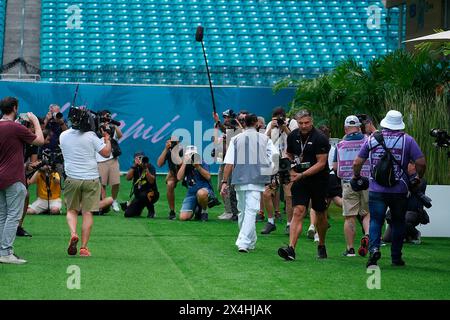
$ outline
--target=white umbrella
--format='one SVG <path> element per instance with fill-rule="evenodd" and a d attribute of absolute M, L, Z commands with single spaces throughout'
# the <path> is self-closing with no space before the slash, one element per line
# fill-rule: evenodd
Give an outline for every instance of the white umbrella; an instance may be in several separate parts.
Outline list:
<path fill-rule="evenodd" d="M 427 41 L 450 41 L 450 31 L 443 31 L 445 32 L 441 32 L 417 38 L 404 41 L 402 42 L 408 42 Z"/>

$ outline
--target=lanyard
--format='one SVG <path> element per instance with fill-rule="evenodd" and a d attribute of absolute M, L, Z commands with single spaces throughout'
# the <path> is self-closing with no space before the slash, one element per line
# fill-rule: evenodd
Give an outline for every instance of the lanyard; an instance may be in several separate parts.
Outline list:
<path fill-rule="evenodd" d="M 300 137 L 300 144 L 301 148 L 300 161 L 303 162 L 303 157 L 304 151 L 306 147 L 310 137 L 310 135 L 308 135 L 308 136 L 304 144 L 303 144 L 301 135 Z"/>

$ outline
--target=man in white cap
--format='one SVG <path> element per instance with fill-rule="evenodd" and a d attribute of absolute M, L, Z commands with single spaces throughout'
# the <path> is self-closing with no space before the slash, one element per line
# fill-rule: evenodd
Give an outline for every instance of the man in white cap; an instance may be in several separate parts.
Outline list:
<path fill-rule="evenodd" d="M 392 266 L 404 266 L 405 262 L 402 258 L 403 241 L 406 229 L 405 218 L 407 207 L 409 184 L 409 179 L 407 175 L 409 162 L 413 161 L 416 166 L 418 184 L 423 177 L 426 167 L 425 157 L 414 139 L 403 131 L 405 127 L 402 114 L 394 110 L 390 110 L 380 124 L 383 131 L 373 133 L 362 147 L 353 165 L 353 175 L 355 180 L 361 176 L 361 170 L 367 158 L 370 162 L 371 174 L 369 186 L 369 195 L 370 227 L 369 231 L 370 239 L 369 248 L 370 256 L 366 267 L 377 265 L 377 261 L 381 258 L 380 247 L 382 227 L 384 223 L 386 210 L 389 206 L 392 217 L 392 237 L 391 256 Z M 379 164 L 384 162 L 383 156 L 389 152 L 393 155 L 393 171 L 395 179 L 380 180 L 378 174 L 375 169 L 381 170 Z"/>
<path fill-rule="evenodd" d="M 356 231 L 356 217 L 361 216 L 364 233 L 358 253 L 359 255 L 364 256 L 368 253 L 369 239 L 369 221 L 370 219 L 368 205 L 368 190 L 354 191 L 351 186 L 350 182 L 353 175 L 352 165 L 362 146 L 367 141 L 367 137 L 361 131 L 361 124 L 357 116 L 351 115 L 345 119 L 344 125 L 345 135 L 344 140 L 337 144 L 334 155 L 333 168 L 337 175 L 341 180 L 343 195 L 343 215 L 345 219 L 344 226 L 344 231 L 347 247 L 343 255 L 349 257 L 355 257 L 354 242 Z M 365 177 L 369 177 L 370 173 L 370 167 L 368 161 L 364 164 L 360 174 Z"/>

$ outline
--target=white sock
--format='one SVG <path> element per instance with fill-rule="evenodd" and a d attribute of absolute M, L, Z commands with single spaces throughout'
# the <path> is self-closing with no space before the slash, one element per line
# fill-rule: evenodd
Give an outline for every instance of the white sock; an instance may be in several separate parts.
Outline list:
<path fill-rule="evenodd" d="M 289 227 L 291 223 L 289 222 L 288 221 L 286 225 Z"/>
<path fill-rule="evenodd" d="M 207 209 L 205 207 L 203 210 L 202 208 L 202 213 L 207 213 Z"/>
<path fill-rule="evenodd" d="M 268 218 L 268 222 L 272 224 L 276 224 L 274 222 L 274 218 L 272 217 L 273 218 Z"/>

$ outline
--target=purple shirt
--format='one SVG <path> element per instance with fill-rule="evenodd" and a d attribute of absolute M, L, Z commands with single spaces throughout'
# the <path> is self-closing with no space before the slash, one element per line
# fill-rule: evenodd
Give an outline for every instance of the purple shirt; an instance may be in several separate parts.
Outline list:
<path fill-rule="evenodd" d="M 417 143 L 413 138 L 402 131 L 395 131 L 387 129 L 383 129 L 382 132 L 386 146 L 401 165 L 405 174 L 403 174 L 396 163 L 393 164 L 396 177 L 396 179 L 401 181 L 392 188 L 380 186 L 371 176 L 370 178 L 369 191 L 384 193 L 408 193 L 408 185 L 406 176 L 408 164 L 410 160 L 415 161 L 424 156 Z M 385 152 L 382 146 L 376 146 L 379 144 L 372 135 L 362 147 L 358 155 L 359 158 L 365 159 L 369 158 L 371 170 L 371 172 Z M 376 147 L 373 150 L 369 151 L 372 147 Z"/>

